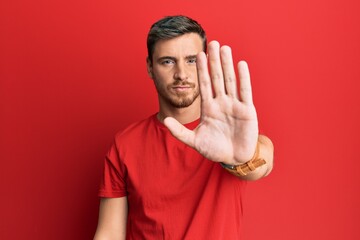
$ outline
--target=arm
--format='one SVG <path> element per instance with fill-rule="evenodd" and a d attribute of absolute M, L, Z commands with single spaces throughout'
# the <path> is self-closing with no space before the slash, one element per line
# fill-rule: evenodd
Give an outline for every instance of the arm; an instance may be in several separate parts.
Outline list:
<path fill-rule="evenodd" d="M 128 206 L 127 205 L 127 197 L 123 197 L 119 198 L 101 198 L 99 214 L 98 226 L 93 240 L 125 240 L 126 236 L 126 232 L 127 210 Z"/>

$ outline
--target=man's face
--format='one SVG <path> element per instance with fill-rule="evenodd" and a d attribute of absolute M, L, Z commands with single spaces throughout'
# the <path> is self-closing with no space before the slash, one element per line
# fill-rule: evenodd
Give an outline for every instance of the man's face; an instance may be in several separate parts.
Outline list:
<path fill-rule="evenodd" d="M 161 40 L 156 43 L 151 64 L 148 59 L 148 71 L 150 76 L 154 81 L 159 97 L 160 103 L 162 106 L 166 105 L 171 107 L 182 108 L 190 106 L 199 96 L 199 89 L 197 77 L 196 60 L 196 55 L 203 50 L 203 45 L 201 37 L 195 33 L 190 33 L 168 40 Z"/>

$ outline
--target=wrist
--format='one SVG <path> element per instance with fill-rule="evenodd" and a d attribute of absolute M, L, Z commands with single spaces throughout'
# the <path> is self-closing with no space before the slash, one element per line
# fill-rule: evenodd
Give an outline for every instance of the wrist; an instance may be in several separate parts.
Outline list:
<path fill-rule="evenodd" d="M 256 169 L 265 164 L 266 164 L 266 161 L 262 158 L 259 157 L 259 152 L 260 144 L 258 140 L 254 155 L 250 160 L 242 164 L 238 165 L 231 165 L 223 163 L 220 163 L 222 167 L 234 175 L 242 177 L 242 176 L 246 176 L 249 173 L 256 170 Z"/>

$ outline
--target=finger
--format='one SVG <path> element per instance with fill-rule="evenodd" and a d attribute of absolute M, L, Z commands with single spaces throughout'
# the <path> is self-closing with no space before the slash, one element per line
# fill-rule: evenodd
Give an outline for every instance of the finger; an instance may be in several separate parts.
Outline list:
<path fill-rule="evenodd" d="M 241 101 L 245 103 L 252 104 L 252 91 L 251 86 L 250 75 L 247 63 L 244 61 L 240 61 L 238 64 L 238 68 L 240 79 L 240 97 Z"/>
<path fill-rule="evenodd" d="M 212 82 L 213 89 L 215 94 L 215 97 L 218 96 L 224 95 L 225 93 L 224 81 L 222 68 L 221 64 L 220 53 L 220 46 L 218 42 L 217 41 L 213 41 L 209 43 L 208 48 L 209 61 L 210 69 L 210 74 Z"/>
<path fill-rule="evenodd" d="M 226 93 L 228 96 L 237 98 L 238 96 L 237 95 L 236 76 L 234 68 L 232 55 L 231 50 L 231 48 L 227 46 L 223 46 L 220 50 L 221 59 L 225 86 Z"/>
<path fill-rule="evenodd" d="M 208 70 L 207 62 L 207 58 L 204 52 L 202 52 L 197 55 L 197 62 L 196 60 L 197 65 L 197 69 L 198 79 L 201 97 L 201 100 L 206 102 L 207 101 L 213 98 L 212 90 L 211 86 L 211 82 Z"/>
<path fill-rule="evenodd" d="M 173 136 L 182 142 L 191 147 L 194 148 L 195 144 L 194 145 L 195 140 L 195 136 L 194 132 L 188 129 L 177 121 L 177 120 L 171 117 L 168 117 L 164 119 L 164 123 L 167 128 L 169 129 Z"/>

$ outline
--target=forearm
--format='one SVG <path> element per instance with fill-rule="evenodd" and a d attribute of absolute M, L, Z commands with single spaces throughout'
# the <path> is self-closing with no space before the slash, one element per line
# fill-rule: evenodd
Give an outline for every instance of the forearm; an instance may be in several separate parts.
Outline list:
<path fill-rule="evenodd" d="M 245 176 L 241 176 L 240 178 L 246 180 L 250 180 L 252 181 L 260 179 L 266 176 L 272 171 L 273 165 L 274 151 L 274 147 L 272 142 L 269 138 L 264 135 L 259 135 L 258 141 L 259 147 L 259 149 L 258 158 L 263 159 L 267 162 L 263 165 L 250 172 Z"/>
<path fill-rule="evenodd" d="M 121 198 L 102 198 L 100 203 L 99 220 L 97 229 L 93 240 L 125 240 L 126 236 L 127 207 L 127 200 L 126 196 Z"/>

